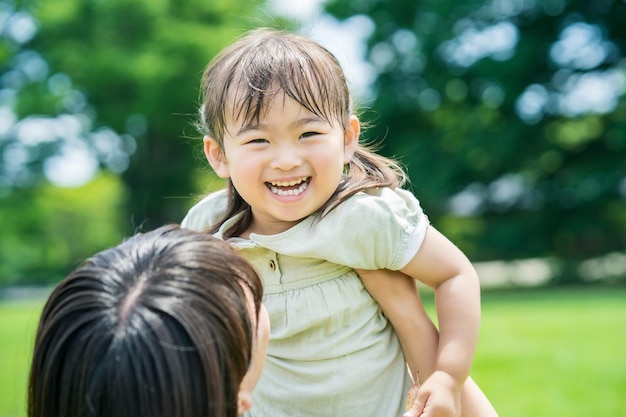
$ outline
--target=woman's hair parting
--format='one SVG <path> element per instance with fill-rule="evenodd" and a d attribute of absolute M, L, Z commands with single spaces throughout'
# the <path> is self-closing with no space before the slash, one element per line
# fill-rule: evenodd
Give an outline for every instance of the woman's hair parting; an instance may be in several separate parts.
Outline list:
<path fill-rule="evenodd" d="M 298 34 L 270 29 L 258 29 L 250 32 L 225 49 L 212 60 L 204 71 L 201 87 L 199 128 L 202 134 L 212 136 L 223 150 L 223 142 L 228 120 L 236 120 L 244 125 L 254 121 L 258 121 L 273 100 L 284 95 L 294 100 L 312 113 L 332 124 L 340 124 L 345 130 L 353 113 L 352 100 L 344 73 L 339 62 L 333 54 L 316 42 Z M 355 193 L 374 187 L 398 187 L 403 185 L 406 177 L 400 166 L 394 161 L 379 155 L 365 145 L 359 145 L 336 192 L 321 210 L 324 214 Z M 223 221 L 243 211 L 242 220 L 225 233 L 224 237 L 237 236 L 249 226 L 251 219 L 250 208 L 240 196 L 229 181 L 229 205 L 225 218 L 208 230 L 215 232 Z"/>
<path fill-rule="evenodd" d="M 228 417 L 237 415 L 237 396 L 240 384 L 250 364 L 255 331 L 248 300 L 253 300 L 257 317 L 261 303 L 262 287 L 258 275 L 228 244 L 207 234 L 168 225 L 150 232 L 139 234 L 114 247 L 95 254 L 54 288 L 43 310 L 36 336 L 29 383 L 28 417 L 145 417 Z"/>

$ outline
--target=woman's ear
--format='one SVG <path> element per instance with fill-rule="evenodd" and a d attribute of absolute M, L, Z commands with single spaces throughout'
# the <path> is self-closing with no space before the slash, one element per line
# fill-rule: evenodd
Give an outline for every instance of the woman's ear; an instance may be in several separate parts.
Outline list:
<path fill-rule="evenodd" d="M 241 415 L 252 407 L 252 403 L 253 403 L 250 391 L 246 389 L 240 388 L 238 395 L 237 402 L 238 410 L 236 414 Z"/>
<path fill-rule="evenodd" d="M 360 133 L 360 123 L 358 119 L 355 115 L 351 115 L 345 132 L 344 147 L 344 158 L 345 156 L 344 165 L 350 162 L 358 146 L 358 142 Z"/>
<path fill-rule="evenodd" d="M 224 178 L 229 178 L 229 172 L 228 165 L 223 149 L 219 145 L 217 141 L 211 136 L 206 135 L 203 139 L 204 145 L 204 152 L 207 159 L 212 168 L 219 177 Z"/>

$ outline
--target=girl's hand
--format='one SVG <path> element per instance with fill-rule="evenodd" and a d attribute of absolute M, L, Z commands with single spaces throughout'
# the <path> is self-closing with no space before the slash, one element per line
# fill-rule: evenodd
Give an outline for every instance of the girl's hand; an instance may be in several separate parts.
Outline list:
<path fill-rule="evenodd" d="M 420 386 L 417 377 L 413 386 L 410 390 L 407 397 L 407 410 L 403 417 L 459 417 L 461 414 L 460 401 L 462 385 L 447 373 L 440 371 L 436 371 Z"/>

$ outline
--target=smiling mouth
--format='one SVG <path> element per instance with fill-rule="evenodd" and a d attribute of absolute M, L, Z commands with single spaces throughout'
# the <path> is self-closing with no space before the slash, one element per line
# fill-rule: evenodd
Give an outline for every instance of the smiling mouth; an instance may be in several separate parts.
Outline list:
<path fill-rule="evenodd" d="M 265 183 L 269 190 L 273 193 L 280 196 L 296 196 L 302 194 L 308 187 L 311 177 L 303 177 L 298 179 L 290 181 L 267 182 Z"/>

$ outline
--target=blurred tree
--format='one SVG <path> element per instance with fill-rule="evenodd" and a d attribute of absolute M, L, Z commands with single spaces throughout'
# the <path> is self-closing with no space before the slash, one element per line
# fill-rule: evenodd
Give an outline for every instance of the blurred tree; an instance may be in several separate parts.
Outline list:
<path fill-rule="evenodd" d="M 2 235 L 0 239 L 0 287 L 10 285 L 49 284 L 57 281 L 67 274 L 72 267 L 95 252 L 120 241 L 125 235 L 121 226 L 121 209 L 126 201 L 124 186 L 119 177 L 103 173 L 82 187 L 66 188 L 45 184 L 34 187 L 20 188 L 3 198 L 0 220 Z"/>
<path fill-rule="evenodd" d="M 377 71 L 370 104 L 378 113 L 369 137 L 385 137 L 383 153 L 400 157 L 407 164 L 414 187 L 435 225 L 460 245 L 475 260 L 555 256 L 574 266 L 579 259 L 624 249 L 626 236 L 626 81 L 624 60 L 626 3 L 615 0 L 466 0 L 462 1 L 336 0 L 326 2 L 327 11 L 340 18 L 362 15 L 372 28 L 367 59 Z M 38 206 L 26 203 L 41 191 L 43 175 L 59 186 L 79 186 L 103 169 L 122 176 L 121 193 L 129 199 L 119 223 L 110 227 L 123 233 L 179 220 L 194 199 L 199 178 L 209 171 L 201 157 L 192 157 L 200 142 L 191 123 L 195 120 L 197 89 L 202 69 L 211 57 L 244 29 L 269 20 L 285 26 L 263 9 L 263 1 L 141 0 L 65 0 L 24 2 L 0 0 L 0 220 L 13 219 L 17 212 L 37 226 Z M 0 248 L 19 248 L 19 229 L 12 227 L 13 237 L 0 237 Z"/>
<path fill-rule="evenodd" d="M 268 19 L 280 25 L 263 7 L 264 1 L 224 0 L 137 0 L 88 0 L 20 1 L 0 0 L 0 222 L 4 227 L 0 242 L 0 284 L 39 281 L 67 270 L 71 264 L 139 229 L 150 229 L 164 223 L 180 221 L 196 197 L 200 175 L 209 171 L 199 151 L 201 142 L 195 127 L 199 81 L 204 67 L 216 52 L 246 29 Z M 89 200 L 81 203 L 79 195 Z"/>
<path fill-rule="evenodd" d="M 192 126 L 196 116 L 199 80 L 204 66 L 214 54 L 253 23 L 250 16 L 259 11 L 259 1 L 149 0 L 136 1 L 116 0 L 98 1 L 57 0 L 42 3 L 33 11 L 41 26 L 39 34 L 29 45 L 39 52 L 54 70 L 71 76 L 71 80 L 85 95 L 85 103 L 96 127 L 107 126 L 119 133 L 118 144 L 112 134 L 92 141 L 91 146 L 105 156 L 104 161 L 113 172 L 121 172 L 130 192 L 129 225 L 152 228 L 166 222 L 175 222 L 182 218 L 186 204 L 181 203 L 180 198 L 188 198 L 193 191 L 192 174 L 203 165 L 201 159 L 192 157 L 193 144 L 198 135 Z M 32 111 L 32 102 L 24 106 L 26 111 Z M 126 156 L 133 151 L 135 155 L 130 159 Z"/>
<path fill-rule="evenodd" d="M 410 2 L 399 0 L 337 0 L 326 3 L 327 12 L 341 19 L 363 14 L 373 22 L 367 59 L 376 69 L 377 77 L 371 106 L 378 112 L 373 137 L 385 137 L 383 153 L 398 157 L 407 164 L 414 189 L 437 227 L 452 238 L 475 260 L 554 256 L 564 261 L 562 279 L 578 279 L 572 267 L 585 258 L 626 248 L 626 60 L 626 2 L 610 0 L 585 1 L 581 0 L 445 0 Z"/>

